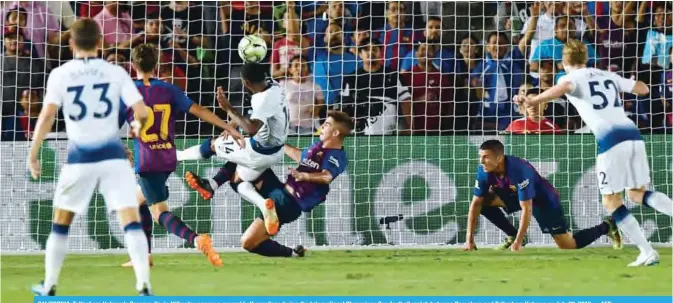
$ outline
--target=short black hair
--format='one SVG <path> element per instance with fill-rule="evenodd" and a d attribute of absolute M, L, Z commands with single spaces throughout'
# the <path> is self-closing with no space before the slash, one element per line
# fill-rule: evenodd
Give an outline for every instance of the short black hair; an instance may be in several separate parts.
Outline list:
<path fill-rule="evenodd" d="M 428 24 L 431 21 L 436 21 L 440 22 L 440 25 L 442 21 L 441 17 L 437 16 L 429 16 L 427 22 Z"/>
<path fill-rule="evenodd" d="M 359 42 L 358 49 L 358 53 L 369 49 L 370 45 L 372 47 L 376 47 L 381 48 L 382 44 L 377 40 L 376 40 L 370 36 L 371 37 L 365 38 L 364 38 L 360 41 Z"/>
<path fill-rule="evenodd" d="M 480 146 L 479 150 L 489 150 L 494 152 L 499 155 L 503 155 L 504 153 L 504 146 L 499 140 L 493 139 L 492 140 L 488 140 L 483 142 Z"/>
<path fill-rule="evenodd" d="M 160 19 L 160 15 L 158 11 L 154 12 L 147 13 L 146 19 L 149 20 L 158 20 Z"/>
<path fill-rule="evenodd" d="M 574 20 L 569 16 L 565 15 L 561 16 L 559 16 L 555 18 L 555 23 L 554 28 L 555 30 L 561 20 L 567 20 L 567 22 L 568 22 L 572 21 L 574 24 Z"/>
<path fill-rule="evenodd" d="M 490 33 L 489 34 L 487 38 L 487 43 L 490 43 L 490 40 L 492 36 L 498 36 L 504 38 L 507 43 L 509 43 L 509 39 L 507 35 L 503 32 L 499 31 L 494 31 Z"/>
<path fill-rule="evenodd" d="M 267 69 L 264 65 L 257 63 L 245 63 L 241 71 L 241 77 L 246 80 L 252 83 L 262 83 L 266 81 L 266 75 Z"/>
<path fill-rule="evenodd" d="M 526 95 L 535 94 L 533 95 L 538 95 L 544 90 L 542 90 L 538 87 L 534 87 L 526 90 Z"/>
<path fill-rule="evenodd" d="M 9 18 L 12 13 L 18 13 L 19 15 L 23 15 L 27 17 L 27 11 L 22 7 L 16 7 L 6 12 L 5 19 L 5 21 L 9 21 Z"/>

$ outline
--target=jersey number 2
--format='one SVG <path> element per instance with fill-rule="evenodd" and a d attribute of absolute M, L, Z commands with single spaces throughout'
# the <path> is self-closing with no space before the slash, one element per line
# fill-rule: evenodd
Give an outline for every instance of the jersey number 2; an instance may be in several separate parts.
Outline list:
<path fill-rule="evenodd" d="M 94 118 L 100 119 L 108 117 L 112 111 L 112 102 L 108 99 L 107 94 L 109 87 L 109 83 L 101 83 L 99 84 L 94 84 L 93 89 L 101 91 L 99 101 L 104 104 L 105 110 L 101 112 L 95 112 L 93 115 Z M 85 87 L 83 86 L 75 86 L 67 88 L 67 92 L 74 92 L 75 94 L 73 104 L 77 105 L 80 109 L 79 115 L 75 115 L 71 114 L 67 116 L 72 120 L 77 121 L 81 120 L 87 115 L 87 108 L 85 103 L 81 99 L 81 97 Z"/>
<path fill-rule="evenodd" d="M 590 91 L 592 97 L 599 96 L 602 100 L 602 104 L 594 104 L 593 107 L 594 109 L 599 110 L 603 109 L 608 106 L 609 102 L 604 90 L 600 87 L 600 82 L 596 81 L 592 81 L 588 83 Z M 608 79 L 603 82 L 604 87 L 609 90 L 611 85 L 615 94 L 614 107 L 622 107 L 622 102 L 620 101 L 619 92 L 616 85 L 613 81 Z"/>
<path fill-rule="evenodd" d="M 140 132 L 140 139 L 144 142 L 155 142 L 160 138 L 163 140 L 167 140 L 169 135 L 169 123 L 171 115 L 171 104 L 156 104 L 152 107 L 146 106 L 146 110 L 148 111 L 148 119 L 143 127 Z M 153 133 L 148 133 L 149 129 L 154 125 L 155 121 L 155 112 L 161 112 L 161 118 L 159 134 Z"/>

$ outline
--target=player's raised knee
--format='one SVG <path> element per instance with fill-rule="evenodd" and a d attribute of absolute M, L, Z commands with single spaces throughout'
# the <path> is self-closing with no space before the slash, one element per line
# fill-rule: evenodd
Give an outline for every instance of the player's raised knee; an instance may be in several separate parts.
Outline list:
<path fill-rule="evenodd" d="M 258 245 L 257 241 L 255 241 L 252 237 L 245 235 L 243 235 L 240 240 L 241 246 L 241 247 L 247 251 L 251 251 L 255 249 Z"/>
<path fill-rule="evenodd" d="M 646 189 L 643 186 L 642 188 L 632 189 L 628 189 L 627 194 L 628 198 L 635 203 L 640 204 L 642 204 Z"/>

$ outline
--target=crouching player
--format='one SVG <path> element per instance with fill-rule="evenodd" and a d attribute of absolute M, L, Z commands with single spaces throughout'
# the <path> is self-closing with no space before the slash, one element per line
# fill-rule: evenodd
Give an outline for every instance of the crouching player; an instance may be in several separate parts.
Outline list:
<path fill-rule="evenodd" d="M 222 266 L 222 261 L 218 253 L 214 250 L 211 238 L 206 234 L 199 235 L 188 226 L 177 216 L 170 212 L 166 202 L 169 195 L 166 183 L 169 176 L 176 169 L 177 161 L 174 140 L 175 111 L 188 112 L 207 122 L 226 130 L 235 138 L 242 139 L 242 135 L 213 113 L 189 100 L 176 86 L 151 77 L 156 67 L 159 59 L 159 52 L 156 46 L 149 44 L 143 44 L 134 48 L 132 54 L 133 65 L 140 79 L 135 84 L 143 96 L 149 116 L 146 125 L 141 129 L 139 137 L 134 141 L 135 161 L 135 166 L 138 177 L 138 198 L 141 205 L 139 209 L 143 228 L 149 244 L 151 243 L 153 220 L 164 227 L 170 232 L 193 245 L 204 254 L 214 266 Z M 134 114 L 130 109 L 126 118 L 130 121 Z M 131 265 L 127 263 L 122 266 Z"/>
<path fill-rule="evenodd" d="M 592 243 L 603 235 L 607 235 L 612 240 L 614 248 L 621 248 L 622 244 L 621 236 L 614 220 L 610 217 L 606 218 L 601 224 L 577 232 L 571 235 L 568 230 L 558 193 L 548 180 L 539 175 L 533 166 L 525 160 L 514 156 L 505 155 L 503 144 L 497 140 L 487 140 L 480 146 L 479 155 L 481 165 L 478 167 L 473 199 L 469 208 L 466 250 L 477 249 L 473 238 L 480 212 L 502 230 L 514 229 L 498 207 L 503 208 L 510 212 L 521 209 L 522 213 L 519 228 L 510 246 L 511 251 L 520 251 L 532 217 L 535 217 L 543 233 L 551 234 L 558 247 L 562 249 L 580 249 Z M 489 210 L 496 210 L 498 215 Z"/>
<path fill-rule="evenodd" d="M 335 111 L 330 111 L 326 120 L 321 127 L 320 140 L 303 151 L 295 147 L 285 145 L 285 153 L 299 164 L 297 168 L 290 170 L 285 184 L 280 183 L 272 172 L 268 169 L 262 176 L 261 195 L 273 200 L 280 226 L 290 223 L 299 218 L 302 212 L 309 212 L 315 207 L 324 202 L 330 189 L 330 183 L 339 175 L 345 171 L 347 163 L 347 157 L 343 147 L 344 138 L 349 134 L 352 128 L 352 122 L 346 113 Z M 302 248 L 293 249 L 272 240 L 265 227 L 264 217 L 260 216 L 254 220 L 242 236 L 241 245 L 247 251 L 264 256 L 273 257 L 283 257 L 302 256 L 304 252 Z"/>

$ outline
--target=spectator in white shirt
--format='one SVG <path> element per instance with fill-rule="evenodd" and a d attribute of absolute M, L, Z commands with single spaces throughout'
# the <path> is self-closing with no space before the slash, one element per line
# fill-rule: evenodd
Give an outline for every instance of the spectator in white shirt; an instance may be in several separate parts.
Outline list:
<path fill-rule="evenodd" d="M 284 88 L 289 111 L 290 134 L 305 135 L 310 135 L 314 133 L 316 129 L 316 123 L 319 119 L 320 113 L 324 103 L 324 99 L 322 90 L 318 85 L 314 83 L 307 64 L 308 60 L 302 55 L 298 55 L 289 60 L 289 77 L 279 82 L 282 88 Z"/>

